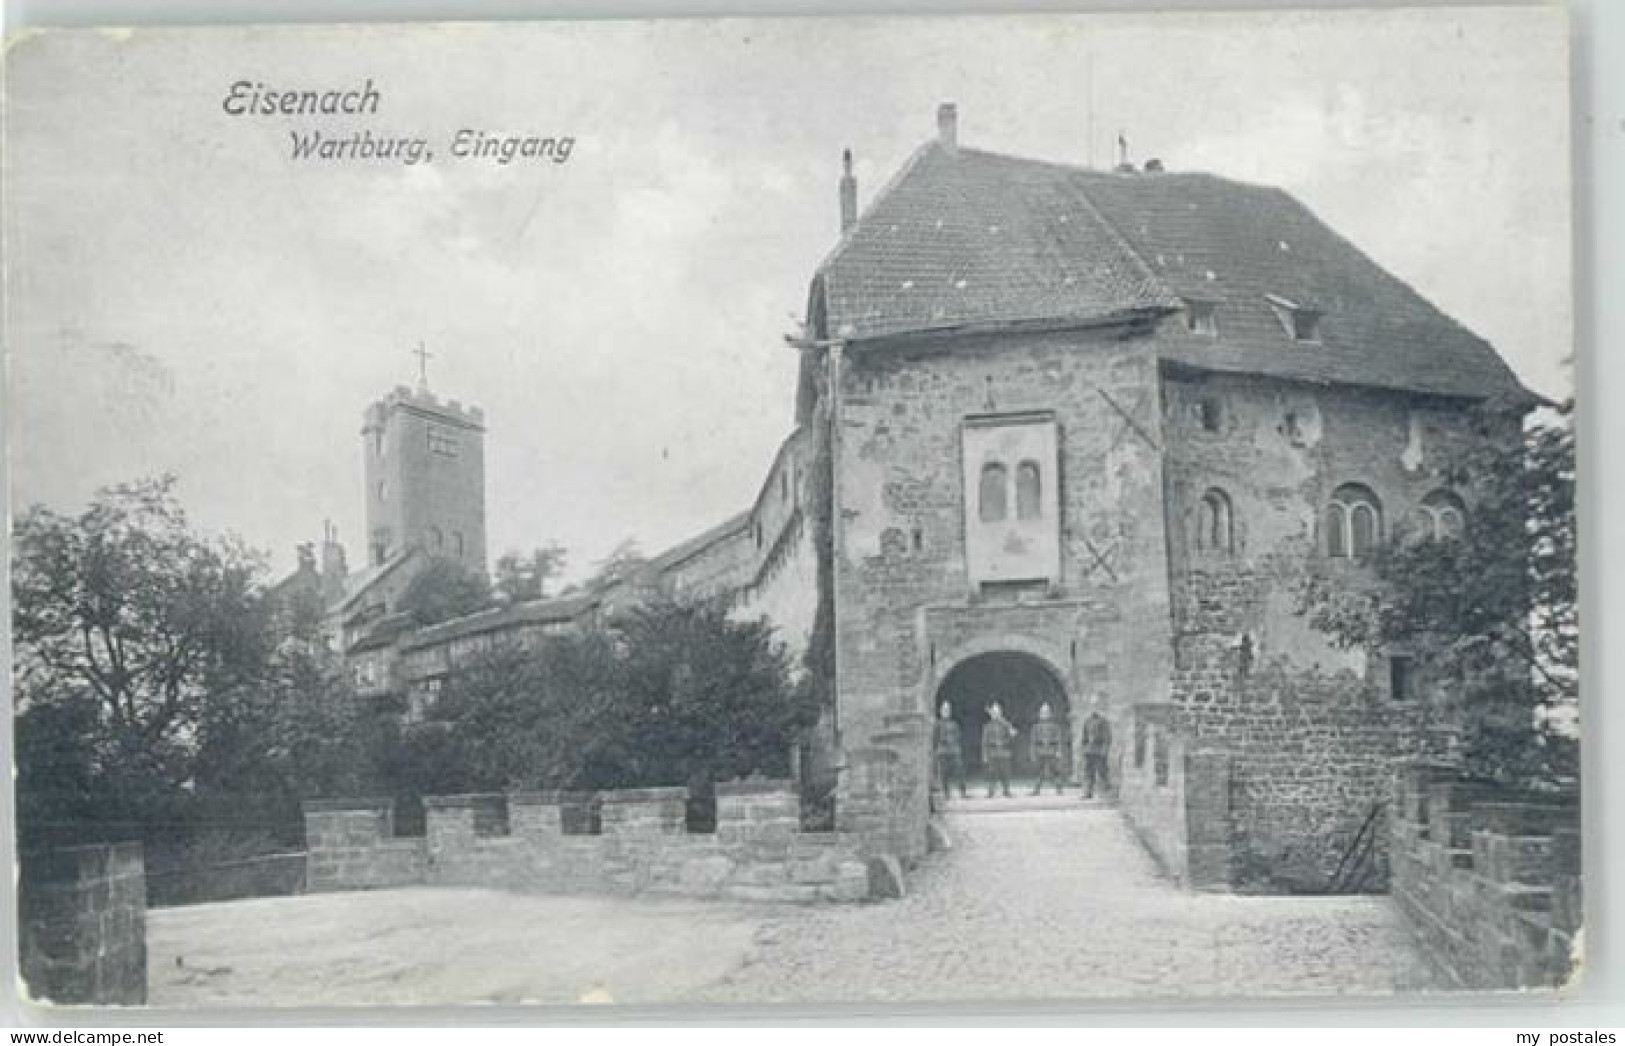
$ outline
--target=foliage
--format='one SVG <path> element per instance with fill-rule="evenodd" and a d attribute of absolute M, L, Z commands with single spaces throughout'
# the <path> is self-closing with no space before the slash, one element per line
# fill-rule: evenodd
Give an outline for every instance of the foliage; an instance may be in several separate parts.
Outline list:
<path fill-rule="evenodd" d="M 588 588 L 596 588 L 631 579 L 648 562 L 635 538 L 626 538 L 617 544 L 608 555 L 594 564 L 593 573 Z"/>
<path fill-rule="evenodd" d="M 552 637 L 540 648 L 503 647 L 460 668 L 449 681 L 435 712 L 468 771 L 461 785 L 472 788 L 545 787 L 584 789 L 707 783 L 751 774 L 785 775 L 790 746 L 811 721 L 810 708 L 790 685 L 785 653 L 765 622 L 733 623 L 715 603 L 658 602 L 633 609 L 610 631 Z"/>
<path fill-rule="evenodd" d="M 262 561 L 231 541 L 208 541 L 192 533 L 173 493 L 174 479 L 167 477 L 104 489 L 79 516 L 64 516 L 38 505 L 28 510 L 14 528 L 12 583 L 21 809 L 41 828 L 93 818 L 114 832 L 153 818 L 169 824 L 191 788 L 202 727 L 215 696 L 235 693 L 258 677 L 270 653 L 268 622 L 254 583 Z"/>
<path fill-rule="evenodd" d="M 540 599 L 548 596 L 550 583 L 562 575 L 567 559 L 567 550 L 555 541 L 526 554 L 516 550 L 507 552 L 496 562 L 496 590 L 513 602 Z"/>
<path fill-rule="evenodd" d="M 1519 416 L 1486 410 L 1477 419 L 1472 447 L 1449 465 L 1444 478 L 1463 495 L 1470 509 L 1462 538 L 1425 537 L 1396 526 L 1394 538 L 1371 557 L 1367 580 L 1319 574 L 1305 591 L 1305 608 L 1313 625 L 1340 646 L 1378 651 L 1413 649 L 1432 691 L 1427 712 L 1456 733 L 1470 773 L 1522 784 L 1571 779 L 1576 771 L 1576 744 L 1561 722 L 1574 714 L 1578 692 L 1578 647 L 1575 476 L 1572 404 L 1565 404 L 1553 414 L 1522 427 Z"/>
<path fill-rule="evenodd" d="M 416 626 L 425 627 L 477 612 L 490 604 L 490 586 L 487 579 L 453 559 L 438 557 L 431 559 L 408 585 L 399 602 L 398 609 L 409 616 Z"/>
<path fill-rule="evenodd" d="M 266 590 L 263 559 L 230 541 L 207 540 L 190 529 L 169 477 L 106 488 L 77 516 L 66 516 L 36 505 L 24 514 L 14 529 L 12 576 L 16 662 L 19 829 L 27 842 L 62 843 L 114 838 L 142 838 L 154 854 L 196 851 L 197 839 L 220 835 L 284 847 L 300 836 L 300 799 L 362 791 L 371 771 L 365 748 L 367 718 L 345 687 L 337 658 L 322 645 L 320 594 L 292 585 Z"/>

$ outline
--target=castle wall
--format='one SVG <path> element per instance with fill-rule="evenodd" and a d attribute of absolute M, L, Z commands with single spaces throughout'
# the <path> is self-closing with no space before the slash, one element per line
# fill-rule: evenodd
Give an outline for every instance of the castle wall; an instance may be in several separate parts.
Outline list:
<path fill-rule="evenodd" d="M 1244 882 L 1262 878 L 1287 889 L 1324 888 L 1367 821 L 1388 797 L 1393 759 L 1417 745 L 1418 695 L 1393 694 L 1390 657 L 1338 650 L 1298 612 L 1303 585 L 1316 574 L 1335 586 L 1359 586 L 1368 576 L 1357 560 L 1328 557 L 1325 513 L 1334 491 L 1346 482 L 1364 484 L 1380 502 L 1385 536 L 1406 524 L 1427 494 L 1442 487 L 1445 468 L 1467 445 L 1469 435 L 1461 405 L 1376 390 L 1304 386 L 1250 376 L 1171 376 L 1164 387 L 1171 593 L 1175 648 L 1170 697 L 1178 712 L 1173 723 L 1194 742 L 1224 750 L 1233 757 L 1231 793 L 1237 879 Z M 1232 512 L 1232 548 L 1198 548 L 1203 496 L 1215 488 L 1224 492 Z M 1385 867 L 1385 833 L 1380 833 L 1370 887 L 1380 888 Z"/>
<path fill-rule="evenodd" d="M 963 337 L 907 349 L 897 346 L 848 351 L 842 366 L 835 453 L 835 588 L 841 737 L 848 750 L 885 731 L 887 715 L 929 713 L 938 684 L 953 665 L 979 652 L 1014 649 L 1038 656 L 1064 681 L 1074 705 L 1081 695 L 1098 696 L 1115 719 L 1131 704 L 1164 693 L 1171 664 L 1157 373 L 1150 338 L 1125 338 L 1117 327 L 1110 331 Z M 967 561 L 967 531 L 980 521 L 965 501 L 962 429 L 1028 416 L 1053 418 L 1056 461 L 1039 463 L 1056 494 L 1059 562 L 1053 579 L 978 584 Z"/>
<path fill-rule="evenodd" d="M 1574 794 L 1531 797 L 1459 780 L 1454 767 L 1417 761 L 1398 767 L 1391 824 L 1392 894 L 1425 952 L 1457 986 L 1480 990 L 1573 986 L 1580 959 L 1579 934 L 1584 923 L 1579 812 Z"/>
<path fill-rule="evenodd" d="M 799 798 L 786 781 L 744 781 L 717 785 L 716 831 L 691 834 L 685 822 L 686 789 L 677 788 L 630 789 L 598 793 L 598 823 L 570 815 L 593 796 L 552 792 L 426 797 L 427 831 L 423 838 L 394 838 L 389 801 L 359 800 L 305 805 L 311 892 L 422 885 L 473 886 L 544 893 L 678 896 L 746 901 L 809 903 L 862 901 L 870 897 L 869 866 L 852 840 L 836 833 L 801 832 Z"/>
<path fill-rule="evenodd" d="M 799 430 L 788 437 L 763 482 L 753 508 L 735 525 L 726 527 L 711 540 L 700 539 L 696 548 L 685 550 L 670 565 L 662 568 L 664 581 L 674 593 L 693 595 L 727 593 L 732 600 L 731 615 L 739 620 L 767 617 L 789 652 L 793 669 L 798 671 L 812 632 L 818 601 L 816 552 L 807 507 L 809 498 L 807 461 L 813 446 L 808 433 Z"/>

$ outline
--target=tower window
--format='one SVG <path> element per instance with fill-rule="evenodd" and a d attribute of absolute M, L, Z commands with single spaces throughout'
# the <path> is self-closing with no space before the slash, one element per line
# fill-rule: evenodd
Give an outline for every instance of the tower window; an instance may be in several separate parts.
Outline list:
<path fill-rule="evenodd" d="M 1390 699 L 1397 702 L 1408 702 L 1414 697 L 1414 666 L 1412 657 L 1404 655 L 1392 655 L 1389 660 Z"/>
<path fill-rule="evenodd" d="M 464 557 L 466 553 L 465 539 L 463 533 L 456 530 L 453 534 L 453 540 L 454 552 L 458 558 Z"/>
<path fill-rule="evenodd" d="M 979 489 L 979 519 L 983 522 L 1002 522 L 1007 516 L 1007 469 L 1002 463 L 990 462 L 982 466 Z"/>
<path fill-rule="evenodd" d="M 1370 554 L 1381 539 L 1382 525 L 1380 504 L 1372 490 L 1360 484 L 1345 484 L 1335 491 L 1326 514 L 1326 553 L 1333 558 L 1364 558 Z"/>
<path fill-rule="evenodd" d="M 1211 337 L 1217 335 L 1216 314 L 1216 303 L 1210 301 L 1186 300 L 1185 309 L 1187 328 L 1192 333 Z"/>
<path fill-rule="evenodd" d="M 380 481 L 377 486 L 377 497 L 380 502 L 387 500 L 388 494 L 388 487 L 387 482 Z"/>
<path fill-rule="evenodd" d="M 445 544 L 443 532 L 437 527 L 429 527 L 429 533 L 430 545 L 433 550 L 438 551 L 442 550 Z"/>
<path fill-rule="evenodd" d="M 1233 528 L 1231 503 L 1227 494 L 1219 488 L 1211 488 L 1203 496 L 1198 509 L 1196 537 L 1196 547 L 1203 551 L 1229 553 L 1233 551 Z"/>
<path fill-rule="evenodd" d="M 441 428 L 431 426 L 427 431 L 427 444 L 430 452 L 441 456 L 454 458 L 458 456 L 458 445 L 455 437 L 449 432 Z"/>
<path fill-rule="evenodd" d="M 1036 462 L 1028 460 L 1020 463 L 1017 470 L 1016 484 L 1017 518 L 1023 520 L 1031 520 L 1039 518 L 1041 514 L 1041 475 L 1039 466 Z"/>

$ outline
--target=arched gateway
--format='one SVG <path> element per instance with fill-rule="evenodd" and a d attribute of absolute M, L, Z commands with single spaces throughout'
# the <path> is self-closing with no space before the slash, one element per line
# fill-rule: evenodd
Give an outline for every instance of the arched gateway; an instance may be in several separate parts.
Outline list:
<path fill-rule="evenodd" d="M 1030 777 L 1037 771 L 1030 751 L 1031 729 L 1043 705 L 1048 704 L 1055 718 L 1067 725 L 1067 737 L 1071 736 L 1071 703 L 1066 685 L 1057 670 L 1036 654 L 1012 650 L 995 650 L 969 656 L 955 664 L 939 682 L 932 705 L 933 717 L 945 702 L 959 725 L 964 739 L 967 771 L 974 776 L 981 771 L 981 731 L 988 718 L 988 707 L 996 701 L 1017 732 L 1012 772 L 1019 777 Z M 1069 750 L 1063 760 L 1064 772 L 1070 777 L 1071 755 Z"/>

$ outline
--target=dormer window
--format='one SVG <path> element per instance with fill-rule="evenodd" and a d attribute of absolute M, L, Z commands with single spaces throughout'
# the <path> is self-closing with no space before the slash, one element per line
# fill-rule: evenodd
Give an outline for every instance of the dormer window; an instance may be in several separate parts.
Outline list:
<path fill-rule="evenodd" d="M 1284 298 L 1269 294 L 1267 299 L 1276 313 L 1285 330 L 1296 342 L 1309 343 L 1319 343 L 1321 339 L 1320 329 L 1321 325 L 1322 311 L 1302 305 Z"/>
<path fill-rule="evenodd" d="M 1210 337 L 1217 336 L 1216 311 L 1216 302 L 1185 299 L 1185 309 L 1187 328 L 1191 333 Z"/>

